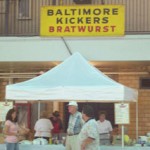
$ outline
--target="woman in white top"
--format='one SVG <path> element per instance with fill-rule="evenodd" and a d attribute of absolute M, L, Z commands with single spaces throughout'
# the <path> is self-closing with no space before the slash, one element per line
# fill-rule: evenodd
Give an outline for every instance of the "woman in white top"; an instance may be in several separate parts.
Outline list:
<path fill-rule="evenodd" d="M 34 139 L 39 138 L 43 138 L 47 140 L 48 142 L 49 140 L 49 139 L 51 136 L 51 131 L 53 128 L 53 126 L 50 120 L 48 119 L 47 118 L 47 114 L 44 110 L 44 112 L 42 112 L 41 117 L 36 123 L 34 127 L 35 133 L 34 137 L 36 138 Z"/>
<path fill-rule="evenodd" d="M 112 126 L 110 121 L 106 120 L 106 113 L 104 112 L 100 112 L 99 115 L 99 120 L 97 121 L 99 130 L 100 138 L 100 143 L 103 144 L 110 144 L 110 140 L 112 131 Z"/>

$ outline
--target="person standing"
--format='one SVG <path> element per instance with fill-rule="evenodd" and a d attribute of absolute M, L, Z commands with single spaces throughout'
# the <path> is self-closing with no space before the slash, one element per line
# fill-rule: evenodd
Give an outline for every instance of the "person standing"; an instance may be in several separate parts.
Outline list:
<path fill-rule="evenodd" d="M 112 130 L 112 126 L 109 120 L 106 120 L 106 113 L 104 112 L 100 112 L 99 115 L 99 120 L 97 121 L 99 129 L 100 138 L 100 142 L 102 145 L 106 145 L 110 144 L 111 140 Z"/>
<path fill-rule="evenodd" d="M 62 133 L 63 127 L 62 120 L 60 119 L 60 115 L 59 111 L 55 111 L 51 114 L 54 116 L 50 117 L 50 119 L 52 123 L 54 128 L 52 130 L 52 134 L 54 137 L 58 137 L 59 138 L 61 131 Z"/>
<path fill-rule="evenodd" d="M 4 133 L 6 137 L 5 139 L 6 145 L 6 150 L 19 150 L 18 139 L 19 141 L 19 130 L 17 122 L 17 113 L 15 109 L 11 109 L 7 112 L 6 117 L 6 119 L 4 127 Z"/>
<path fill-rule="evenodd" d="M 83 125 L 82 115 L 81 114 L 78 110 L 78 104 L 74 101 L 70 101 L 68 105 L 68 110 L 70 114 L 69 119 L 67 131 L 66 144 L 66 150 L 78 150 L 78 142 L 77 144 L 78 139 L 78 137 L 77 139 L 78 135 L 80 132 Z"/>
<path fill-rule="evenodd" d="M 82 128 L 80 133 L 79 134 L 79 146 L 78 150 L 98 150 L 100 149 L 99 144 L 99 140 L 98 125 L 95 119 L 94 118 L 94 111 L 92 107 L 88 105 L 85 105 L 83 108 L 82 113 L 82 117 L 85 122 L 85 123 Z"/>
<path fill-rule="evenodd" d="M 47 140 L 48 142 L 49 140 L 49 139 L 51 136 L 51 131 L 53 128 L 53 126 L 51 122 L 47 117 L 47 114 L 44 110 L 41 114 L 41 118 L 38 120 L 37 121 L 35 124 L 34 128 L 35 132 L 35 136 L 34 134 L 35 139 L 38 138 L 43 138 Z"/>

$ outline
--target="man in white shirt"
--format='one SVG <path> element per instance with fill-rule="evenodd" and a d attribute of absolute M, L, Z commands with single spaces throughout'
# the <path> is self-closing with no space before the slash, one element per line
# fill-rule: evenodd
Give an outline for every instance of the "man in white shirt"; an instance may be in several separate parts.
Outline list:
<path fill-rule="evenodd" d="M 104 112 L 100 112 L 99 115 L 99 120 L 97 121 L 99 129 L 100 138 L 100 142 L 102 145 L 109 144 L 110 144 L 110 140 L 112 131 L 112 126 L 110 122 L 111 121 L 106 120 L 106 113 Z"/>
<path fill-rule="evenodd" d="M 77 139 L 78 135 L 80 132 L 83 125 L 82 115 L 78 110 L 78 105 L 76 101 L 70 101 L 68 105 L 68 112 L 70 113 L 68 125 L 67 131 L 66 146 L 66 150 L 78 150 L 78 145 L 77 141 L 78 143 Z"/>
<path fill-rule="evenodd" d="M 43 138 L 47 140 L 48 142 L 49 140 L 49 139 L 51 136 L 51 131 L 53 128 L 53 126 L 50 120 L 48 119 L 47 118 L 47 114 L 44 110 L 44 112 L 42 112 L 41 117 L 39 120 L 38 119 L 34 127 L 35 133 L 34 137 L 36 138 L 34 139 L 39 138 Z"/>
<path fill-rule="evenodd" d="M 79 143 L 78 141 L 79 147 L 79 148 L 75 150 L 100 150 L 99 144 L 99 140 L 98 125 L 95 119 L 94 118 L 94 112 L 93 108 L 89 105 L 85 105 L 82 110 L 82 117 L 85 122 L 78 137 Z"/>

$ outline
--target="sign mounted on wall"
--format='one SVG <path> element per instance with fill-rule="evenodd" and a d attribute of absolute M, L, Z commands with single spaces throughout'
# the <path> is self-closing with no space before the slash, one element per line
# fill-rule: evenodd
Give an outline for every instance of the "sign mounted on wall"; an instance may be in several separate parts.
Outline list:
<path fill-rule="evenodd" d="M 92 5 L 94 6 L 89 5 L 83 6 L 84 5 L 80 6 L 46 6 L 41 8 L 40 33 L 41 36 L 119 36 L 124 35 L 124 6 L 120 5 Z"/>

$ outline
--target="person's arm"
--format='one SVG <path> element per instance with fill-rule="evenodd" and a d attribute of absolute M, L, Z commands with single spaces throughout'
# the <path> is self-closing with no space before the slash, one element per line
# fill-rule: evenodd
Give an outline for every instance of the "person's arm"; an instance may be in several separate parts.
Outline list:
<path fill-rule="evenodd" d="M 95 139 L 90 137 L 89 137 L 83 141 L 81 145 L 81 150 L 85 150 L 86 146 L 93 142 Z"/>
<path fill-rule="evenodd" d="M 20 126 L 19 134 L 22 135 L 27 135 L 30 131 L 30 129 L 25 127 L 22 127 Z"/>

